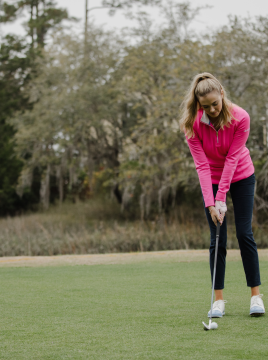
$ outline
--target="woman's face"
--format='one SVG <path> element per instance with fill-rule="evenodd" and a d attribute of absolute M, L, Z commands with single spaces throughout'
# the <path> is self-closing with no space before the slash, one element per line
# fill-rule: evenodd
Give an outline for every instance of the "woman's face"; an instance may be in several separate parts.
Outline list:
<path fill-rule="evenodd" d="M 222 91 L 220 94 L 216 91 L 213 91 L 202 97 L 199 97 L 199 101 L 201 108 L 203 108 L 207 115 L 213 118 L 216 118 L 220 113 L 222 109 L 222 105 L 223 93 Z"/>

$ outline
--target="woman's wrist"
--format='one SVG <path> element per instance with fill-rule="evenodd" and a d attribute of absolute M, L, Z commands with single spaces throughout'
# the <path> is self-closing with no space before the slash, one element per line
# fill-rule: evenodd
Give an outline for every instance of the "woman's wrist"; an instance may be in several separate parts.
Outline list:
<path fill-rule="evenodd" d="M 209 206 L 208 209 L 209 213 L 211 213 L 211 210 L 215 207 L 213 206 Z"/>

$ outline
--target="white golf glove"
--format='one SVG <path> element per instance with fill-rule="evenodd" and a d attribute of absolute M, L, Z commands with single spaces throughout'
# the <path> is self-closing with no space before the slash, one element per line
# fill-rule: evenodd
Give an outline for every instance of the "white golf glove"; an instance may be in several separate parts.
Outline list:
<path fill-rule="evenodd" d="M 226 211 L 227 213 L 227 208 L 226 203 L 222 201 L 217 201 L 216 199 L 215 203 L 215 207 L 217 211 L 219 211 L 220 214 L 225 215 Z"/>

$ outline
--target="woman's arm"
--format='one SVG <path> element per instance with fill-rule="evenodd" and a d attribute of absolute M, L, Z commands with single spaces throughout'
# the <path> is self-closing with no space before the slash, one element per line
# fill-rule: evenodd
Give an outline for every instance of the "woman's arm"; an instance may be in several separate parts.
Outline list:
<path fill-rule="evenodd" d="M 243 118 L 239 122 L 237 128 L 235 132 L 234 137 L 226 158 L 223 171 L 221 177 L 219 184 L 218 191 L 216 195 L 215 200 L 226 202 L 226 194 L 229 190 L 232 179 L 237 166 L 238 161 L 242 152 L 244 148 L 249 135 L 250 127 L 250 119 L 249 115 L 245 111 Z"/>
<path fill-rule="evenodd" d="M 206 207 L 213 206 L 215 205 L 212 186 L 211 175 L 210 167 L 206 156 L 204 151 L 200 139 L 196 133 L 195 136 L 189 139 L 186 137 L 189 148 L 193 158 L 198 175 Z"/>

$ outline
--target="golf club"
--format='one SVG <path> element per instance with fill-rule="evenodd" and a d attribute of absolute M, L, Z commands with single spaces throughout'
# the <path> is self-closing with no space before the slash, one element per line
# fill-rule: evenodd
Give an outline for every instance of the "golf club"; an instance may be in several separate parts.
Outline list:
<path fill-rule="evenodd" d="M 218 247 L 220 231 L 220 224 L 218 220 L 217 224 L 216 237 L 216 242 L 215 255 L 214 264 L 213 277 L 212 288 L 211 305 L 210 316 L 209 325 L 208 325 L 204 322 L 202 322 L 204 326 L 204 330 L 213 330 L 218 328 L 218 324 L 216 322 L 212 322 L 212 309 L 213 305 L 214 289 L 215 285 L 216 267 L 217 263 Z"/>

